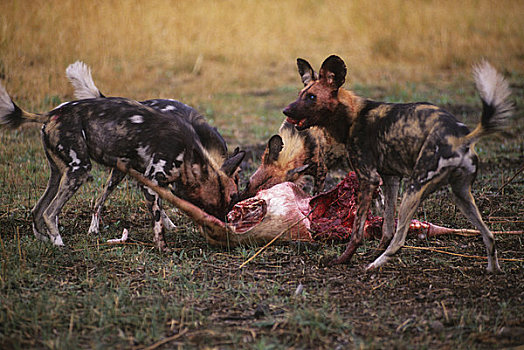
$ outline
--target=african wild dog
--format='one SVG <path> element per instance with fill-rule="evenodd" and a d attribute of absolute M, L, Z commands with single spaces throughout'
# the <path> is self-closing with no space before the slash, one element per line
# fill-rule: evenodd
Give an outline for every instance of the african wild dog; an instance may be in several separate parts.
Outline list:
<path fill-rule="evenodd" d="M 301 184 L 305 175 L 311 175 L 314 181 L 313 194 L 319 193 L 323 190 L 328 169 L 339 168 L 347 170 L 348 168 L 345 146 L 337 142 L 321 128 L 313 127 L 306 130 L 298 131 L 291 123 L 284 121 L 277 135 L 271 137 L 263 154 L 261 165 L 250 178 L 247 186 L 241 197 L 246 198 L 252 197 L 260 190 L 270 188 L 275 185 L 287 181 Z"/>
<path fill-rule="evenodd" d="M 422 200 L 439 187 L 450 184 L 457 205 L 463 213 L 481 232 L 487 251 L 489 272 L 500 272 L 493 236 L 483 221 L 471 193 L 471 186 L 478 170 L 478 157 L 474 150 L 475 143 L 483 136 L 500 130 L 512 112 L 513 106 L 509 99 L 510 91 L 507 83 L 487 61 L 475 67 L 474 77 L 483 105 L 481 121 L 472 132 L 448 112 L 432 104 L 426 103 L 408 103 L 402 104 L 378 102 L 362 98 L 341 87 L 345 81 L 346 65 L 338 56 L 330 56 L 323 62 L 317 79 L 311 65 L 303 59 L 297 59 L 298 71 L 305 85 L 297 100 L 285 108 L 283 112 L 294 125 L 300 130 L 316 125 L 324 128 L 338 141 L 346 144 L 350 163 L 357 173 L 360 184 L 359 203 L 350 241 L 344 253 L 331 263 L 344 263 L 350 259 L 361 242 L 366 217 L 372 196 L 382 178 L 384 184 L 385 206 L 382 245 L 388 249 L 366 268 L 372 269 L 383 265 L 403 246 L 411 219 Z M 405 191 L 401 201 L 396 232 L 394 217 L 396 199 L 401 178 L 405 179 Z"/>
<path fill-rule="evenodd" d="M 181 102 L 169 99 L 150 99 L 152 100 L 140 101 L 141 104 L 152 108 L 174 118 L 180 118 L 190 123 L 202 145 L 213 160 L 221 164 L 227 156 L 227 146 L 225 141 L 216 128 L 210 126 L 206 121 L 204 117 L 191 107 Z M 74 94 L 77 99 L 102 98 L 106 98 L 96 86 L 93 81 L 90 68 L 84 62 L 78 61 L 67 67 L 66 74 L 75 89 Z M 97 199 L 92 217 L 89 233 L 98 233 L 99 229 L 99 222 L 103 205 L 109 196 L 126 175 L 115 168 L 111 170 L 111 175 L 107 181 L 102 195 Z M 164 225 L 168 229 L 172 229 L 175 227 L 163 210 L 161 213 Z"/>
<path fill-rule="evenodd" d="M 34 234 L 42 240 L 50 239 L 55 245 L 64 245 L 58 229 L 58 216 L 62 208 L 88 177 L 92 159 L 100 164 L 115 168 L 118 162 L 141 173 L 163 188 L 173 184 L 178 195 L 218 218 L 224 218 L 230 205 L 236 198 L 238 190 L 234 175 L 245 153 L 239 152 L 221 164 L 217 164 L 202 146 L 192 126 L 184 120 L 172 117 L 132 100 L 121 98 L 109 98 L 87 99 L 65 103 L 45 114 L 36 114 L 24 111 L 12 102 L 4 87 L 0 83 L 0 124 L 15 128 L 26 122 L 43 123 L 42 134 L 44 149 L 51 171 L 47 189 L 32 211 Z M 160 198 L 157 193 L 146 188 L 144 192 L 154 223 L 154 242 L 160 250 L 167 248 L 163 233 L 162 208 Z"/>

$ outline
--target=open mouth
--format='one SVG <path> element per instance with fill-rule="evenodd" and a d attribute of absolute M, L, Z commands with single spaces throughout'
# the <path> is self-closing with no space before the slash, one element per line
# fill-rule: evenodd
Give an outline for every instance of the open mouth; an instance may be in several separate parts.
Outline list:
<path fill-rule="evenodd" d="M 304 119 L 296 120 L 289 117 L 287 117 L 286 120 L 288 122 L 295 125 L 297 129 L 301 130 L 306 128 L 305 123 L 306 123 L 306 119 Z"/>

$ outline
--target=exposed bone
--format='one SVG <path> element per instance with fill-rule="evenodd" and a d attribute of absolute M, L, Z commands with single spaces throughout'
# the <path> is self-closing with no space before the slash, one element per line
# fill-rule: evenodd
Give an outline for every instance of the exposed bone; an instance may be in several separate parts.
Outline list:
<path fill-rule="evenodd" d="M 117 239 L 113 239 L 107 240 L 107 242 L 105 243 L 112 244 L 117 244 L 126 242 L 128 238 L 128 231 L 125 227 L 123 230 L 123 232 L 121 238 Z"/>

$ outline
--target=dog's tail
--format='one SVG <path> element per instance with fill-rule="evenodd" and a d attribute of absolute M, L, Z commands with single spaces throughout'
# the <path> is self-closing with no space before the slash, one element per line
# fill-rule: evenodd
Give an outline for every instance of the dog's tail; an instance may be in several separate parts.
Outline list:
<path fill-rule="evenodd" d="M 105 97 L 95 85 L 91 74 L 91 70 L 85 63 L 80 61 L 76 61 L 75 63 L 69 65 L 66 70 L 66 75 L 69 80 L 75 89 L 74 94 L 77 99 L 102 98 Z"/>
<path fill-rule="evenodd" d="M 511 92 L 508 83 L 501 74 L 500 74 L 486 61 L 484 61 L 474 67 L 474 80 L 482 102 L 483 108 L 480 124 L 470 133 L 466 137 L 467 141 L 474 143 L 483 136 L 502 131 L 506 125 L 509 118 L 512 114 L 514 107 L 513 103 L 509 99 Z"/>
<path fill-rule="evenodd" d="M 3 85 L 0 82 L 0 126 L 8 127 L 13 129 L 17 128 L 24 123 L 29 122 L 45 123 L 48 119 L 48 116 L 44 114 L 37 114 L 28 112 L 23 110 L 16 105 L 12 100 Z"/>

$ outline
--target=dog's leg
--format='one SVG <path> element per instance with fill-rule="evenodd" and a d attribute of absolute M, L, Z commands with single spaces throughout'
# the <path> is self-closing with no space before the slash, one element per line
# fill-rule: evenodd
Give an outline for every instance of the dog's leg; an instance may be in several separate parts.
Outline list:
<path fill-rule="evenodd" d="M 406 186 L 406 191 L 403 196 L 400 206 L 399 211 L 398 225 L 392 240 L 384 253 L 379 256 L 374 262 L 367 266 L 367 270 L 378 268 L 384 264 L 404 245 L 408 230 L 413 216 L 420 203 L 426 194 L 430 193 L 430 191 L 435 186 L 426 186 L 421 188 L 415 185 L 412 182 Z"/>
<path fill-rule="evenodd" d="M 174 224 L 166 213 L 164 209 L 162 208 L 160 213 L 163 226 L 164 229 L 171 231 L 175 229 L 176 225 Z M 147 194 L 147 195 L 151 194 L 150 190 L 146 187 L 144 186 L 140 186 L 143 192 Z M 154 201 L 153 197 L 151 197 L 151 201 Z"/>
<path fill-rule="evenodd" d="M 383 179 L 384 183 L 382 188 L 384 193 L 384 218 L 382 230 L 382 236 L 379 245 L 379 249 L 385 250 L 389 244 L 395 232 L 395 218 L 396 204 L 398 193 L 400 181 L 399 177 L 389 176 L 384 176 Z"/>
<path fill-rule="evenodd" d="M 176 226 L 168 216 L 165 212 L 165 211 L 163 208 L 161 211 L 161 215 L 164 228 L 170 231 L 174 230 L 176 227 Z"/>
<path fill-rule="evenodd" d="M 48 163 L 51 171 L 46 190 L 32 210 L 33 222 L 33 231 L 35 236 L 39 239 L 44 241 L 48 241 L 47 228 L 43 218 L 43 213 L 47 208 L 52 199 L 55 197 L 58 191 L 61 175 L 62 175 L 60 169 L 45 149 L 45 153 L 48 160 Z"/>
<path fill-rule="evenodd" d="M 330 265 L 345 263 L 349 261 L 361 243 L 363 236 L 364 227 L 374 192 L 378 186 L 378 182 L 374 183 L 361 179 L 360 180 L 360 189 L 358 201 L 358 206 L 353 225 L 353 228 L 350 240 L 343 254 L 339 257 L 331 261 Z"/>
<path fill-rule="evenodd" d="M 52 243 L 56 245 L 64 245 L 58 229 L 58 216 L 66 202 L 69 200 L 78 189 L 88 178 L 88 172 L 85 168 L 79 167 L 76 171 L 69 169 L 62 175 L 58 188 L 57 193 L 43 213 L 43 219 L 48 229 L 48 234 Z"/>
<path fill-rule="evenodd" d="M 153 240 L 157 248 L 161 251 L 167 250 L 167 245 L 165 241 L 164 232 L 163 222 L 162 217 L 162 211 L 161 200 L 157 193 L 149 188 L 144 186 L 143 189 L 148 207 L 152 216 L 154 237 Z"/>
<path fill-rule="evenodd" d="M 328 171 L 328 169 L 323 159 L 317 166 L 316 173 L 316 175 L 314 179 L 314 184 L 313 193 L 316 194 L 320 193 L 324 188 L 325 186 L 325 182 Z"/>
<path fill-rule="evenodd" d="M 92 220 L 88 232 L 90 234 L 99 234 L 99 222 L 102 209 L 104 204 L 107 199 L 117 186 L 123 179 L 126 174 L 121 172 L 116 169 L 112 169 L 110 177 L 106 183 L 103 194 L 97 199 L 94 209 L 94 212 L 92 216 Z"/>
<path fill-rule="evenodd" d="M 499 265 L 496 250 L 494 237 L 482 219 L 481 215 L 475 202 L 470 190 L 471 182 L 473 182 L 464 177 L 463 178 L 450 180 L 456 204 L 461 211 L 481 233 L 486 247 L 488 263 L 487 271 L 491 273 L 501 273 L 502 271 Z"/>

